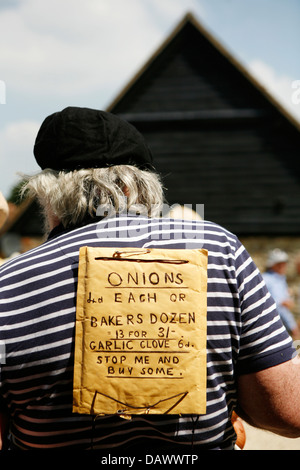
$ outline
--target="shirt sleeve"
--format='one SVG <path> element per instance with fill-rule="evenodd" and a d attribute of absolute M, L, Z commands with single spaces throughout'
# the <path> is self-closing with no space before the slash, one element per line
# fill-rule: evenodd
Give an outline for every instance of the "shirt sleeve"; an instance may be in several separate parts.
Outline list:
<path fill-rule="evenodd" d="M 237 278 L 241 320 L 240 325 L 240 343 L 239 354 L 237 364 L 237 374 L 244 374 L 256 372 L 279 364 L 288 361 L 293 357 L 294 351 L 292 340 L 283 324 L 281 319 L 277 311 L 275 302 L 267 289 L 264 279 L 256 266 L 244 247 L 239 242 L 236 254 L 236 274 Z"/>

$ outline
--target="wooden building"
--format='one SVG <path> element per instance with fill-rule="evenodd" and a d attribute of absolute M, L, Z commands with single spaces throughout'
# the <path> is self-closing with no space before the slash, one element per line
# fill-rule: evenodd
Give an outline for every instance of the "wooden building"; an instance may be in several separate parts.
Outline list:
<path fill-rule="evenodd" d="M 159 172 L 167 189 L 166 196 L 169 204 L 189 205 L 195 210 L 204 203 L 204 217 L 222 225 L 242 237 L 266 238 L 277 241 L 279 237 L 290 237 L 300 243 L 300 167 L 299 160 L 300 138 L 300 126 L 200 24 L 192 14 L 187 14 L 162 45 L 111 104 L 107 110 L 123 117 L 135 125 L 145 136 L 153 152 L 156 168 Z M 34 205 L 30 204 L 8 228 L 9 233 L 23 233 L 23 237 L 40 237 L 43 230 L 40 214 Z"/>
<path fill-rule="evenodd" d="M 45 240 L 44 231 L 44 221 L 39 206 L 35 200 L 26 199 L 17 205 L 13 203 L 9 202 L 9 216 L 4 225 L 0 227 L 0 266 L 4 260 L 10 257 L 26 251 L 39 245 Z"/>
<path fill-rule="evenodd" d="M 192 204 L 193 208 L 204 203 L 204 218 L 219 223 L 239 235 L 265 235 L 269 236 L 288 235 L 300 235 L 300 165 L 299 160 L 300 138 L 300 127 L 223 47 L 197 22 L 193 15 L 187 14 L 170 36 L 108 108 L 108 110 L 123 117 L 132 123 L 144 134 L 155 157 L 155 167 L 161 174 L 167 190 L 168 204 Z"/>

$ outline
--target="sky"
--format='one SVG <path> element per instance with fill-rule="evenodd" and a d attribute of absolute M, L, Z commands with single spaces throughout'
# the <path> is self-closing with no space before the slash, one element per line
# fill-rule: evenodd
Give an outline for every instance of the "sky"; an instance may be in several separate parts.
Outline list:
<path fill-rule="evenodd" d="M 199 23 L 222 44 L 296 120 L 300 123 L 300 65 L 299 54 L 300 32 L 300 0 L 40 0 L 0 0 L 0 191 L 8 198 L 12 187 L 19 181 L 19 173 L 32 174 L 40 170 L 33 157 L 34 141 L 39 128 L 45 117 L 68 106 L 77 106 L 106 109 L 171 33 L 187 12 L 193 13 Z"/>

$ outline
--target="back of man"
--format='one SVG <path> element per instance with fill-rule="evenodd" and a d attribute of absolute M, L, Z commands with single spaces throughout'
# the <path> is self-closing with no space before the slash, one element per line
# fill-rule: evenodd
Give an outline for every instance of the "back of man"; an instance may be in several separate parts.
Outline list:
<path fill-rule="evenodd" d="M 293 355 L 291 340 L 282 324 L 274 303 L 260 274 L 247 253 L 235 236 L 211 222 L 172 221 L 159 216 L 163 198 L 162 183 L 153 168 L 151 152 L 140 133 L 132 126 L 116 116 L 99 110 L 70 107 L 47 117 L 39 130 L 34 147 L 35 158 L 42 171 L 27 180 L 26 188 L 31 198 L 37 198 L 45 215 L 45 220 L 51 232 L 48 242 L 8 262 L 0 268 L 0 342 L 1 350 L 0 387 L 0 437 L 4 434 L 5 415 L 9 417 L 12 448 L 24 449 L 31 448 L 99 448 L 107 451 L 140 450 L 174 452 L 208 449 L 233 449 L 235 435 L 231 422 L 232 411 L 235 407 L 250 423 L 289 436 L 300 436 L 300 418 L 298 392 L 300 385 L 299 367 L 291 359 Z M 205 385 L 206 407 L 202 414 L 196 410 L 194 414 L 139 414 L 127 420 L 117 414 L 77 414 L 72 411 L 76 307 L 79 259 L 79 249 L 86 246 L 123 248 L 204 249 L 208 253 L 207 286 L 206 328 L 201 331 L 206 337 L 207 352 L 203 370 L 197 372 Z M 97 388 L 103 393 L 100 379 Z"/>
<path fill-rule="evenodd" d="M 231 424 L 231 414 L 237 403 L 237 375 L 255 372 L 286 361 L 291 358 L 290 340 L 277 315 L 273 303 L 255 266 L 247 253 L 235 236 L 211 222 L 176 221 L 125 214 L 95 222 L 80 228 L 64 231 L 60 228 L 54 229 L 46 243 L 6 264 L 0 269 L 0 339 L 6 349 L 6 363 L 1 366 L 0 395 L 10 411 L 12 447 L 23 448 L 101 448 L 107 451 L 133 446 L 137 449 L 141 441 L 151 449 L 206 449 L 233 449 L 235 434 Z M 197 416 L 157 415 L 138 415 L 129 420 L 116 416 L 101 416 L 79 415 L 72 412 L 73 371 L 78 255 L 80 246 L 104 247 L 173 248 L 203 248 L 208 250 L 207 289 L 207 367 L 206 414 Z"/>

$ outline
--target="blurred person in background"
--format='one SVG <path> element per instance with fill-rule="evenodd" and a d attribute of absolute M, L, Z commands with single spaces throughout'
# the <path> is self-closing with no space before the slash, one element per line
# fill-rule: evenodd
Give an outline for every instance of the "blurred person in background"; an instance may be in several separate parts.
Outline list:
<path fill-rule="evenodd" d="M 2 228 L 6 221 L 8 217 L 9 210 L 7 202 L 5 198 L 1 192 L 0 193 L 0 229 Z"/>
<path fill-rule="evenodd" d="M 9 209 L 8 204 L 6 200 L 1 191 L 0 192 L 0 231 L 2 227 L 3 227 L 7 220 L 9 213 Z M 0 265 L 6 260 L 2 258 L 1 257 L 1 253 L 0 255 Z"/>
<path fill-rule="evenodd" d="M 265 281 L 268 289 L 276 303 L 278 312 L 286 329 L 293 338 L 296 338 L 299 332 L 298 326 L 292 311 L 295 306 L 295 304 L 290 294 L 286 276 L 288 261 L 288 256 L 286 252 L 278 248 L 275 248 L 269 252 L 266 264 L 266 272 L 262 275 Z"/>

